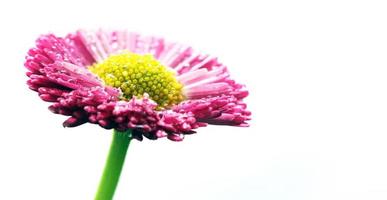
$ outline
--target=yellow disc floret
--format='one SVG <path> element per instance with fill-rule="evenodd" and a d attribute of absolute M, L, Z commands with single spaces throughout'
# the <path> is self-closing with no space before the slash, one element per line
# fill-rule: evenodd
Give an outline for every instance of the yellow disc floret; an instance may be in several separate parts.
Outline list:
<path fill-rule="evenodd" d="M 141 55 L 128 52 L 110 56 L 103 62 L 92 65 L 89 70 L 103 80 L 106 85 L 118 88 L 122 91 L 122 99 L 130 99 L 134 96 L 140 97 L 145 93 L 147 93 L 151 99 L 158 103 L 159 108 L 166 107 L 176 104 L 184 100 L 182 89 L 183 86 L 177 81 L 174 73 L 155 59 L 154 59 L 152 55 Z"/>

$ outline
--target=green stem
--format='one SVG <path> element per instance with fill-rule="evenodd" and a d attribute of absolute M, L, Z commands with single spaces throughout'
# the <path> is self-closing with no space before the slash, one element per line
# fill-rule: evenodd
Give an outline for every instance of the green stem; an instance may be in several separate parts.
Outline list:
<path fill-rule="evenodd" d="M 131 139 L 132 139 L 131 134 L 131 129 L 125 132 L 121 132 L 114 130 L 113 137 L 108 155 L 105 166 L 95 198 L 95 200 L 112 200 L 116 187 L 118 183 L 121 172 L 125 159 L 127 150 L 129 146 Z"/>

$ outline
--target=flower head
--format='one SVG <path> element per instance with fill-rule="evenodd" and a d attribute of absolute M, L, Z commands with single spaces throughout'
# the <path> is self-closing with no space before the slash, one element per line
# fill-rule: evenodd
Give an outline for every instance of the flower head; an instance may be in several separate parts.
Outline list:
<path fill-rule="evenodd" d="M 242 100 L 248 95 L 248 91 L 240 84 L 231 79 L 226 67 L 214 57 L 199 53 L 187 46 L 166 41 L 162 38 L 150 37 L 124 31 L 88 31 L 80 30 L 63 38 L 50 34 L 39 37 L 36 42 L 36 47 L 29 50 L 26 58 L 25 65 L 29 79 L 27 83 L 32 90 L 37 91 L 41 99 L 52 103 L 49 108 L 54 113 L 65 115 L 70 117 L 62 124 L 66 127 L 74 127 L 88 122 L 98 124 L 103 128 L 121 131 L 132 129 L 132 136 L 140 140 L 145 136 L 150 139 L 165 137 L 178 142 L 183 139 L 184 135 L 194 133 L 194 129 L 209 124 L 218 124 L 242 126 L 247 126 L 246 121 L 250 119 L 250 112 L 246 109 L 246 105 Z"/>

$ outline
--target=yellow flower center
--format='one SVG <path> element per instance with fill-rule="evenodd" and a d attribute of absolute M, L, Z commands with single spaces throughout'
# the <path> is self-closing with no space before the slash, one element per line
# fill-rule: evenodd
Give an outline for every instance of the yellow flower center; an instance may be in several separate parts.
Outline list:
<path fill-rule="evenodd" d="M 121 98 L 126 100 L 130 99 L 134 96 L 141 97 L 145 93 L 147 93 L 151 99 L 158 103 L 159 108 L 168 107 L 176 104 L 184 100 L 184 96 L 182 91 L 183 85 L 176 80 L 175 73 L 159 62 L 151 55 L 141 55 L 127 52 L 120 54 L 111 56 L 102 62 L 92 65 L 89 70 L 103 80 L 106 85 L 118 88 L 123 92 Z"/>

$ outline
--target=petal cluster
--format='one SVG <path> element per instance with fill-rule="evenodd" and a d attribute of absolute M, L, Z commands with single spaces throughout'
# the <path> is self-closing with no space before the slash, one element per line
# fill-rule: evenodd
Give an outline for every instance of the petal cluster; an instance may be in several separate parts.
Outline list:
<path fill-rule="evenodd" d="M 214 57 L 194 51 L 191 47 L 184 45 L 167 41 L 162 38 L 141 35 L 125 31 L 88 31 L 80 30 L 65 37 L 58 37 L 52 34 L 40 36 L 36 41 L 36 46 L 30 49 L 26 57 L 25 66 L 28 70 L 27 75 L 29 79 L 27 83 L 29 88 L 37 92 L 42 100 L 52 103 L 49 108 L 52 112 L 69 117 L 63 124 L 66 127 L 74 127 L 89 122 L 107 129 L 116 129 L 122 131 L 133 128 L 133 136 L 141 141 L 143 137 L 154 139 L 164 137 L 176 141 L 181 141 L 186 134 L 194 133 L 194 129 L 209 124 L 219 124 L 241 126 L 246 126 L 251 114 L 247 109 L 243 99 L 249 94 L 244 86 L 231 79 L 226 66 L 221 63 Z M 157 102 L 151 99 L 145 90 L 141 98 L 134 96 L 125 100 L 119 97 L 124 93 L 121 89 L 106 85 L 102 79 L 89 71 L 89 67 L 102 62 L 112 55 L 117 54 L 124 51 L 128 51 L 135 54 L 149 54 L 163 64 L 173 70 L 179 83 L 183 85 L 183 91 L 186 99 L 177 104 L 164 109 L 159 109 Z"/>

